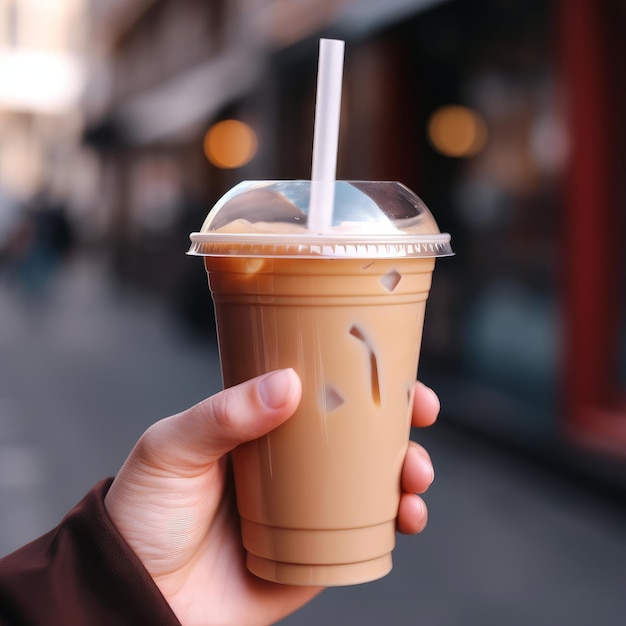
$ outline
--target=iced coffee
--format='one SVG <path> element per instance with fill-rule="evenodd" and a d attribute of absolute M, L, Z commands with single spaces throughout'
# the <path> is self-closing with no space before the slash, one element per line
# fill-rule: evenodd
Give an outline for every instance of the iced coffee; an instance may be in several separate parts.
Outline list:
<path fill-rule="evenodd" d="M 341 585 L 366 582 L 390 572 L 400 494 L 400 475 L 409 440 L 413 385 L 416 378 L 425 308 L 436 257 L 451 254 L 449 236 L 440 233 L 430 212 L 414 193 L 398 183 L 336 182 L 333 223 L 323 233 L 306 229 L 310 183 L 306 181 L 251 181 L 236 186 L 213 208 L 200 233 L 193 233 L 190 253 L 203 256 L 214 301 L 224 386 L 230 386 L 272 370 L 291 367 L 298 372 L 303 384 L 302 400 L 294 416 L 272 433 L 237 448 L 233 454 L 236 494 L 248 567 L 255 575 L 277 582 L 302 585 Z"/>

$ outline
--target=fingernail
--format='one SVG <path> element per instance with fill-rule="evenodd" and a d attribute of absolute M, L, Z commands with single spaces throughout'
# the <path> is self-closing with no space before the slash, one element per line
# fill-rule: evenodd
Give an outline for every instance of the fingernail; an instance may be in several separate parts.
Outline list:
<path fill-rule="evenodd" d="M 438 408 L 438 413 L 440 410 L 441 406 L 440 399 L 437 393 L 431 388 L 420 381 L 417 381 L 419 385 L 426 390 L 429 395 L 431 396 L 433 402 Z"/>
<path fill-rule="evenodd" d="M 429 484 L 433 482 L 434 480 L 434 469 L 432 465 L 428 460 L 421 456 L 420 455 L 421 463 L 426 474 L 428 475 L 429 479 Z"/>
<path fill-rule="evenodd" d="M 268 408 L 275 409 L 279 408 L 287 402 L 291 393 L 292 385 L 292 377 L 289 373 L 293 370 L 287 369 L 272 372 L 260 381 L 259 386 L 259 393 L 264 403 Z"/>
<path fill-rule="evenodd" d="M 420 497 L 416 495 L 416 499 L 418 504 L 419 509 L 418 516 L 419 521 L 423 520 L 426 517 L 427 513 L 427 507 L 424 501 Z"/>

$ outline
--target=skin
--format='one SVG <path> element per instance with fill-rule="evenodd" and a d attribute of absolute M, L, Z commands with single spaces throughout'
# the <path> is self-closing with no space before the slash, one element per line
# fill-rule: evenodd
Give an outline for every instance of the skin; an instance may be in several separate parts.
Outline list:
<path fill-rule="evenodd" d="M 106 509 L 122 535 L 142 561 L 183 626 L 262 626 L 272 624 L 298 609 L 323 590 L 318 587 L 291 587 L 261 580 L 248 572 L 240 539 L 229 465 L 229 452 L 240 443 L 255 439 L 279 426 L 293 414 L 301 398 L 301 382 L 294 370 L 286 369 L 264 375 L 223 391 L 180 413 L 157 422 L 143 434 L 119 472 L 105 498 Z M 397 521 L 398 531 L 415 535 L 423 530 L 427 521 L 427 508 L 419 494 L 427 490 L 434 477 L 431 459 L 424 448 L 411 441 L 408 449 L 401 477 L 402 492 Z M 414 393 L 413 426 L 425 427 L 435 423 L 439 410 L 439 400 L 432 390 L 418 382 Z"/>

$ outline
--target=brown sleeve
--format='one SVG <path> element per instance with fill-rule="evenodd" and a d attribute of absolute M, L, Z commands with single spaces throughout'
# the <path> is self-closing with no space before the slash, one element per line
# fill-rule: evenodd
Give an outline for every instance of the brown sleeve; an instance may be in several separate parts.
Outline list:
<path fill-rule="evenodd" d="M 143 565 L 119 533 L 104 508 L 104 496 L 113 480 L 109 479 L 95 486 L 54 530 L 0 560 L 0 624 L 15 626 L 100 626 L 149 625 L 180 626 L 179 622 Z"/>

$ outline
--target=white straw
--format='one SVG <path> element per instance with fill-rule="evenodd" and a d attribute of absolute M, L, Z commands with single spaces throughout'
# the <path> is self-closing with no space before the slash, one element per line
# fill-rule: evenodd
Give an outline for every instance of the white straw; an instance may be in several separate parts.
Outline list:
<path fill-rule="evenodd" d="M 332 223 L 338 144 L 344 52 L 345 42 L 340 40 L 320 39 L 319 55 L 312 164 L 310 203 L 307 228 L 320 231 L 330 227 Z"/>

